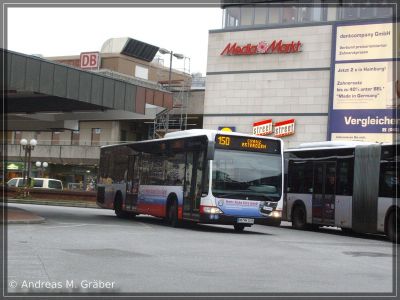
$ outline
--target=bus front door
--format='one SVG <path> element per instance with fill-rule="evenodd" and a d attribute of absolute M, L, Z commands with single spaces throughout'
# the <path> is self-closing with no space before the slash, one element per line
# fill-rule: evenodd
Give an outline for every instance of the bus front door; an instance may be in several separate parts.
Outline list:
<path fill-rule="evenodd" d="M 138 160 L 139 156 L 137 155 L 133 155 L 128 157 L 128 166 L 126 182 L 126 193 L 125 208 L 130 211 L 135 209 L 136 207 L 138 196 L 139 171 L 138 168 Z"/>
<path fill-rule="evenodd" d="M 202 165 L 203 167 L 204 152 L 202 151 L 187 152 L 186 169 L 184 186 L 183 209 L 183 218 L 197 221 L 199 217 L 199 209 L 201 193 Z"/>
<path fill-rule="evenodd" d="M 313 187 L 312 210 L 312 222 L 316 224 L 331 225 L 335 225 L 335 203 L 336 169 L 336 162 L 316 162 L 314 165 L 314 182 Z"/>

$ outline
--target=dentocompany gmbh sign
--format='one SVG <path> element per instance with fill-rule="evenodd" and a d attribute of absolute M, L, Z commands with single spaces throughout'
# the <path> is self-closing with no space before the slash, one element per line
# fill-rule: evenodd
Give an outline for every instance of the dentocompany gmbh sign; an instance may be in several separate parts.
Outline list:
<path fill-rule="evenodd" d="M 268 44 L 268 43 L 262 41 L 257 44 L 253 44 L 249 43 L 245 45 L 241 46 L 236 43 L 228 43 L 224 49 L 219 55 L 252 55 L 261 54 L 284 53 L 294 53 L 301 52 L 301 48 L 302 44 L 300 41 L 295 42 L 293 41 L 289 43 L 285 43 L 281 40 L 275 40 Z"/>

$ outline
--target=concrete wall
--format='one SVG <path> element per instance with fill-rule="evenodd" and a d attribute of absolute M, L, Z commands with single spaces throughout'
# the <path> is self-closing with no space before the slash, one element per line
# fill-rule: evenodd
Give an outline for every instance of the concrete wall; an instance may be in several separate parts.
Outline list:
<path fill-rule="evenodd" d="M 332 33 L 330 24 L 322 26 L 283 28 L 260 30 L 210 33 L 209 38 L 208 59 L 204 108 L 204 128 L 216 129 L 220 126 L 236 126 L 237 132 L 252 133 L 252 123 L 272 118 L 274 122 L 295 118 L 296 122 L 296 131 L 295 135 L 283 138 L 287 146 L 292 147 L 302 142 L 319 141 L 326 140 L 329 97 L 330 63 Z M 257 44 L 261 41 L 269 42 L 282 39 L 284 42 L 299 41 L 303 44 L 301 53 L 242 55 L 223 56 L 220 55 L 228 43 L 237 43 L 242 46 L 249 43 Z"/>

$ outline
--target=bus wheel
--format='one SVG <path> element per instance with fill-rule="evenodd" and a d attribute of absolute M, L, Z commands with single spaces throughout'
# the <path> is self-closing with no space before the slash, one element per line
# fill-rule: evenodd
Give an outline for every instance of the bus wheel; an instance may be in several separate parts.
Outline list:
<path fill-rule="evenodd" d="M 242 224 L 234 224 L 234 229 L 236 232 L 240 232 L 244 231 L 245 226 Z"/>
<path fill-rule="evenodd" d="M 293 228 L 302 230 L 306 228 L 306 212 L 304 206 L 300 205 L 296 205 L 293 210 L 292 217 L 292 226 Z"/>
<path fill-rule="evenodd" d="M 179 225 L 178 214 L 178 210 L 177 203 L 174 199 L 169 207 L 168 212 L 168 222 L 171 227 L 178 227 Z"/>
<path fill-rule="evenodd" d="M 392 211 L 388 217 L 387 226 L 387 236 L 389 240 L 395 243 L 399 243 L 400 241 L 400 221 L 398 217 L 396 221 L 396 212 L 394 211 Z"/>
<path fill-rule="evenodd" d="M 120 195 L 118 194 L 116 197 L 114 204 L 114 209 L 116 216 L 120 218 L 124 218 L 126 215 L 122 208 L 122 199 Z"/>

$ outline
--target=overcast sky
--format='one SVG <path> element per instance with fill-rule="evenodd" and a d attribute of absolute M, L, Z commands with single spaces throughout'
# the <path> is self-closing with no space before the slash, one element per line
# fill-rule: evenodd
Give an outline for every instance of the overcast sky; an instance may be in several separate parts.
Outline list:
<path fill-rule="evenodd" d="M 199 72 L 205 75 L 207 62 L 208 30 L 221 28 L 222 20 L 222 9 L 218 7 L 212 8 L 131 8 L 8 8 L 7 43 L 7 49 L 27 54 L 40 54 L 44 56 L 55 56 L 78 55 L 82 52 L 95 51 L 100 51 L 103 44 L 108 38 L 129 37 L 182 54 L 190 58 L 190 73 Z M 183 70 L 183 61 L 174 59 L 172 67 Z M 164 54 L 165 67 L 169 67 L 169 56 Z M 188 70 L 189 60 L 185 60 L 186 70 Z"/>

